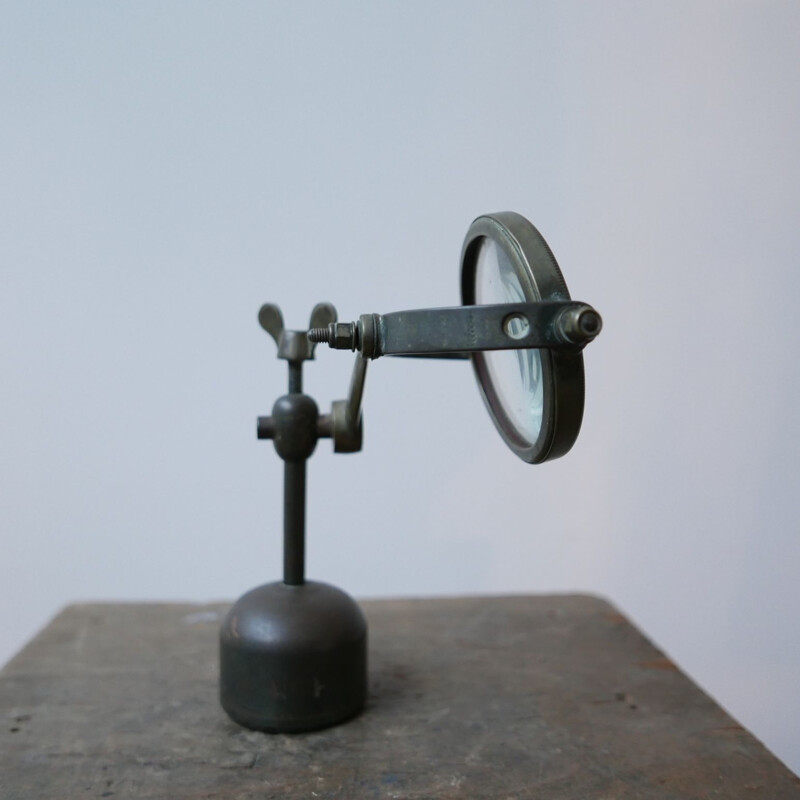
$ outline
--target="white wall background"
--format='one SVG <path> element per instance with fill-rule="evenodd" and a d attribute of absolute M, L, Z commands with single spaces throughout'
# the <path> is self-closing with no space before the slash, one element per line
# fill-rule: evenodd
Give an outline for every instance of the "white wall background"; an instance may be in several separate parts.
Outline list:
<path fill-rule="evenodd" d="M 516 209 L 537 224 L 557 255 L 575 297 L 592 302 L 605 315 L 605 331 L 587 353 L 587 411 L 582 435 L 571 455 L 550 465 L 529 468 L 507 451 L 488 420 L 467 364 L 381 361 L 372 366 L 365 399 L 366 447 L 360 456 L 335 456 L 323 441 L 309 468 L 310 573 L 360 596 L 571 591 L 604 593 L 795 770 L 800 770 L 800 539 L 798 532 L 800 209 L 800 4 L 792 2 L 365 2 L 353 3 L 4 3 L 0 28 L 0 657 L 8 657 L 62 605 L 76 599 L 232 598 L 280 573 L 280 462 L 269 443 L 255 441 L 254 422 L 285 389 L 285 368 L 254 318 L 262 301 L 279 302 L 290 327 L 304 327 L 316 301 L 334 301 L 341 317 L 458 302 L 458 255 L 466 227 L 479 212 Z M 307 388 L 324 407 L 345 393 L 352 358 L 324 349 L 307 370 Z"/>

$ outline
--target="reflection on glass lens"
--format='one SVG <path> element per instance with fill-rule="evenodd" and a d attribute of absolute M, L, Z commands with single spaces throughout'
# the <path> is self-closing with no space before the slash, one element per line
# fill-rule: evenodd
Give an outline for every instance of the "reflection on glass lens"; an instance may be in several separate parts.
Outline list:
<path fill-rule="evenodd" d="M 539 351 L 535 349 L 488 351 L 483 354 L 491 382 L 504 411 L 520 436 L 531 445 L 537 440 L 542 424 L 543 404 L 542 366 Z M 491 239 L 483 238 L 477 257 L 475 288 L 475 304 L 523 303 L 527 301 L 520 281 L 504 251 Z M 513 321 L 512 325 L 520 323 Z"/>

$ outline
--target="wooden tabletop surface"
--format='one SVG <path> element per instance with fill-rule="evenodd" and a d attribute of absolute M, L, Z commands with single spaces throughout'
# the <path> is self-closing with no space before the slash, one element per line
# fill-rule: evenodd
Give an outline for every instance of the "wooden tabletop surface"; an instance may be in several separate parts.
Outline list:
<path fill-rule="evenodd" d="M 228 719 L 217 702 L 217 631 L 226 605 L 147 604 L 90 604 L 69 606 L 0 672 L 0 795 L 1 799 L 130 798 L 500 798 L 573 799 L 674 798 L 800 798 L 800 780 L 688 679 L 614 608 L 598 598 L 572 595 L 375 601 L 362 603 L 370 628 L 370 700 L 363 715 L 339 727 L 307 734 L 273 735 L 243 730 Z"/>

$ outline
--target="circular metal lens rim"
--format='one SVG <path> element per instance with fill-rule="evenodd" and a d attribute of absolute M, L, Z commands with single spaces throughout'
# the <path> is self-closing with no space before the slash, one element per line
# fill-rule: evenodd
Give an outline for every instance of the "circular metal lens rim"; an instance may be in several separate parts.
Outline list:
<path fill-rule="evenodd" d="M 578 436 L 583 416 L 585 388 L 582 353 L 548 349 L 540 349 L 543 390 L 543 412 L 541 429 L 535 443 L 522 437 L 504 409 L 498 393 L 492 382 L 484 352 L 474 353 L 471 359 L 485 404 L 498 431 L 508 446 L 523 460 L 529 463 L 540 463 L 560 457 L 570 450 Z M 491 239 L 506 254 L 520 282 L 527 301 L 569 300 L 570 296 L 561 271 L 549 247 L 537 229 L 524 217 L 514 212 L 499 212 L 480 216 L 472 223 L 465 237 L 461 255 L 461 291 L 463 305 L 475 305 L 475 289 L 477 257 L 483 239 Z"/>

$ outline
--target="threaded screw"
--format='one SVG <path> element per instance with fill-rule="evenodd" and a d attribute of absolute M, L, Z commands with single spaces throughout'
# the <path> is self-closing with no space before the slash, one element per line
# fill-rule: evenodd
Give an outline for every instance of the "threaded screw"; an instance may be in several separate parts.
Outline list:
<path fill-rule="evenodd" d="M 311 342 L 318 343 L 327 342 L 332 349 L 348 349 L 352 351 L 358 349 L 359 345 L 359 340 L 358 327 L 356 323 L 331 323 L 325 328 L 313 328 L 308 331 L 308 337 Z"/>
<path fill-rule="evenodd" d="M 328 328 L 313 328 L 308 331 L 308 337 L 311 342 L 316 343 L 329 343 L 329 333 Z"/>

